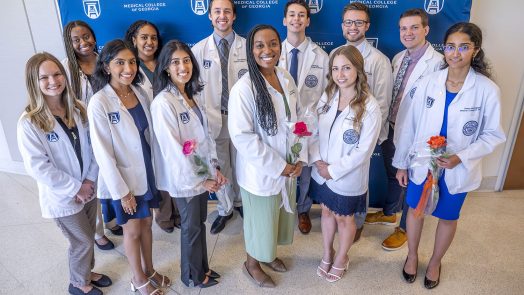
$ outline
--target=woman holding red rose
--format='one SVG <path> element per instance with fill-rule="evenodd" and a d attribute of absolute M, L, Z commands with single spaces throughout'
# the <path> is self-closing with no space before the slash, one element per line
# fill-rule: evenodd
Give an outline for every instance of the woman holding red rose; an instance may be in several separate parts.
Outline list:
<path fill-rule="evenodd" d="M 197 177 L 195 169 L 187 154 L 191 154 L 195 148 L 201 149 L 203 158 L 207 156 L 214 159 L 213 163 L 217 163 L 215 146 L 209 135 L 208 124 L 205 107 L 200 95 L 203 88 L 200 80 L 199 69 L 194 56 L 188 46 L 180 41 L 172 40 L 164 46 L 159 56 L 153 84 L 154 99 L 151 106 L 153 126 L 159 148 L 165 164 L 156 167 L 158 189 L 166 191 L 174 198 L 181 216 L 181 280 L 187 286 L 197 286 L 201 288 L 206 288 L 217 284 L 216 279 L 221 276 L 209 268 L 207 255 L 206 236 L 207 201 L 210 192 L 215 192 L 227 181 L 218 170 L 215 179 Z"/>
<path fill-rule="evenodd" d="M 490 71 L 484 59 L 484 53 L 482 49 L 482 32 L 475 24 L 463 22 L 453 25 L 446 31 L 444 49 L 445 63 L 443 69 L 421 79 L 410 93 L 412 101 L 401 126 L 397 126 L 400 136 L 396 143 L 397 148 L 392 165 L 398 168 L 397 178 L 401 186 L 408 187 L 406 196 L 409 207 L 407 218 L 408 254 L 402 272 L 405 280 L 409 283 L 413 283 L 417 277 L 418 259 L 418 248 L 424 221 L 423 215 L 418 218 L 415 209 L 422 199 L 421 205 L 425 200 L 421 196 L 426 180 L 430 178 L 427 165 L 410 166 L 411 157 L 432 145 L 442 144 L 443 137 L 430 139 L 437 135 L 445 137 L 447 142 L 447 155 L 436 158 L 436 164 L 445 171 L 438 177 L 439 199 L 432 215 L 439 218 L 435 239 L 433 254 L 427 266 L 424 284 L 427 289 L 436 288 L 440 280 L 441 262 L 454 237 L 461 208 L 468 192 L 479 188 L 482 179 L 481 160 L 506 139 L 500 125 L 500 91 L 496 84 L 490 80 Z"/>
<path fill-rule="evenodd" d="M 349 263 L 348 252 L 353 242 L 356 231 L 355 214 L 366 212 L 366 198 L 368 186 L 370 159 L 380 133 L 381 115 L 379 106 L 374 97 L 370 94 L 364 69 L 364 59 L 355 47 L 349 45 L 338 48 L 330 58 L 329 64 L 328 85 L 317 106 L 317 111 L 319 124 L 317 133 L 313 135 L 310 145 L 309 163 L 313 165 L 310 193 L 313 199 L 321 204 L 322 211 L 321 224 L 324 250 L 321 262 L 317 269 L 317 274 L 330 282 L 339 281 L 346 271 Z M 333 245 L 334 237 L 337 230 L 339 234 L 339 246 L 336 254 Z"/>
<path fill-rule="evenodd" d="M 295 193 L 285 188 L 289 177 L 297 177 L 301 174 L 302 162 L 290 163 L 286 162 L 288 133 L 287 123 L 296 122 L 298 110 L 297 99 L 298 91 L 293 79 L 287 71 L 276 66 L 279 60 L 281 49 L 281 40 L 275 28 L 267 25 L 258 25 L 249 32 L 247 40 L 247 59 L 249 71 L 234 85 L 230 93 L 228 107 L 230 114 L 236 114 L 228 117 L 228 125 L 231 139 L 237 150 L 236 173 L 241 192 L 244 214 L 244 236 L 247 258 L 243 266 L 244 273 L 256 284 L 261 287 L 275 287 L 275 283 L 261 268 L 260 261 L 274 271 L 281 272 L 287 271 L 285 264 L 276 255 L 277 245 L 288 245 L 292 243 L 296 217 L 293 211 L 296 204 Z M 304 146 L 297 160 L 305 162 L 308 147 Z"/>

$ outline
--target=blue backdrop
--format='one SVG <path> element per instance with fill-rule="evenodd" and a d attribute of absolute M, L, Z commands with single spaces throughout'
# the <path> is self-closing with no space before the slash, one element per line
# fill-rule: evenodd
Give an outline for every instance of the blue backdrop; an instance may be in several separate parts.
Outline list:
<path fill-rule="evenodd" d="M 177 38 L 191 45 L 211 34 L 212 29 L 208 16 L 209 0 L 62 0 L 57 0 L 63 27 L 69 22 L 75 20 L 83 20 L 92 26 L 97 37 L 99 47 L 113 39 L 123 37 L 129 25 L 139 19 L 146 19 L 156 24 L 164 41 Z M 399 39 L 398 20 L 400 13 L 411 8 L 423 8 L 429 13 L 430 30 L 428 40 L 441 52 L 444 33 L 449 26 L 456 22 L 469 20 L 472 0 L 361 0 L 357 1 L 327 0 L 308 0 L 312 11 L 311 23 L 306 33 L 328 53 L 334 48 L 346 42 L 341 33 L 341 11 L 348 2 L 364 2 L 371 10 L 371 26 L 366 35 L 370 41 L 390 58 L 403 49 Z M 284 7 L 287 0 L 234 0 L 237 10 L 237 17 L 234 27 L 236 32 L 244 37 L 252 26 L 262 23 L 270 24 L 276 27 L 284 40 L 286 30 L 282 24 Z M 372 158 L 370 184 L 370 205 L 381 207 L 382 197 L 385 193 L 385 172 L 378 147 Z"/>

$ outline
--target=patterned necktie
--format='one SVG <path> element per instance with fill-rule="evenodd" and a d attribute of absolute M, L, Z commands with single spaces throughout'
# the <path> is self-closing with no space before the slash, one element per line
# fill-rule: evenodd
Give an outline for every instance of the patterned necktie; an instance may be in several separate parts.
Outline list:
<path fill-rule="evenodd" d="M 222 83 L 221 102 L 221 109 L 227 112 L 228 99 L 229 95 L 228 82 L 228 65 L 229 49 L 229 45 L 227 40 L 224 38 L 219 41 L 219 54 L 221 66 Z"/>
<path fill-rule="evenodd" d="M 292 54 L 290 66 L 290 73 L 294 80 L 296 85 L 298 85 L 298 78 L 297 80 L 298 74 L 298 55 L 299 51 L 297 48 L 293 48 L 291 51 Z"/>
<path fill-rule="evenodd" d="M 393 87 L 392 103 L 391 103 L 389 112 L 389 116 L 388 120 L 391 122 L 394 122 L 394 119 L 392 117 L 393 110 L 397 102 L 397 96 L 405 76 L 408 67 L 411 60 L 411 57 L 407 54 L 405 54 L 394 82 Z"/>

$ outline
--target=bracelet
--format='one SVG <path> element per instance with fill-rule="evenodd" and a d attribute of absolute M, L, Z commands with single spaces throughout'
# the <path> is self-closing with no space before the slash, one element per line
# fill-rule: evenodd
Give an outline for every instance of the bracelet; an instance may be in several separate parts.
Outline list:
<path fill-rule="evenodd" d="M 126 203 L 126 204 L 130 202 L 134 197 L 131 193 L 131 197 L 127 200 L 121 200 L 122 203 Z"/>

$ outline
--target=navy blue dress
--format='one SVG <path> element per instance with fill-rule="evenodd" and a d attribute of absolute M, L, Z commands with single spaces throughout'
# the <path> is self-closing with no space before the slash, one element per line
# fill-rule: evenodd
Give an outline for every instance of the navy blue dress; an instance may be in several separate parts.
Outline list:
<path fill-rule="evenodd" d="M 327 186 L 327 182 L 321 185 L 312 178 L 310 185 L 310 197 L 315 201 L 327 207 L 332 212 L 337 215 L 344 216 L 350 216 L 356 214 L 364 214 L 366 211 L 366 200 L 367 192 L 362 195 L 356 196 L 347 196 L 338 194 L 334 192 Z M 331 127 L 330 132 L 335 121 L 342 111 L 338 110 L 337 111 L 335 118 Z"/>
<path fill-rule="evenodd" d="M 438 183 L 439 187 L 439 200 L 435 209 L 432 215 L 438 218 L 446 220 L 457 220 L 459 217 L 461 208 L 464 202 L 467 193 L 451 194 L 449 191 L 445 182 L 445 169 L 444 172 L 440 178 Z M 410 180 L 408 184 L 406 197 L 407 199 L 407 204 L 412 208 L 416 208 L 422 194 L 424 183 L 425 181 L 418 185 L 414 183 Z M 448 110 L 449 106 L 457 94 L 446 91 L 446 98 L 443 123 L 441 128 L 440 135 L 447 137 Z"/>
<path fill-rule="evenodd" d="M 152 164 L 151 149 L 146 139 L 145 132 L 149 126 L 146 115 L 142 106 L 139 102 L 135 107 L 128 109 L 129 112 L 133 118 L 140 135 L 144 162 L 146 169 L 148 188 L 147 192 L 141 196 L 135 196 L 137 204 L 136 212 L 133 214 L 128 214 L 124 212 L 121 204 L 121 200 L 101 199 L 102 210 L 105 222 L 109 222 L 115 218 L 118 225 L 126 224 L 129 219 L 140 219 L 152 216 L 151 215 L 150 208 L 159 208 L 159 203 L 161 199 L 160 195 L 156 187 L 154 174 Z"/>

